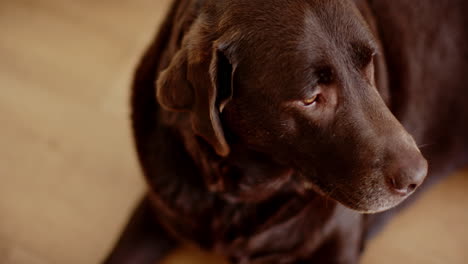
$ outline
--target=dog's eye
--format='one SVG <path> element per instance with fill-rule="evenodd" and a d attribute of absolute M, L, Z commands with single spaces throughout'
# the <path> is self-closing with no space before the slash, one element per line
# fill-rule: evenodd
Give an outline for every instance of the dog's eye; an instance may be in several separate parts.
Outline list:
<path fill-rule="evenodd" d="M 304 105 L 309 106 L 314 104 L 317 103 L 319 95 L 317 94 L 313 96 L 307 99 L 306 99 L 303 101 Z"/>

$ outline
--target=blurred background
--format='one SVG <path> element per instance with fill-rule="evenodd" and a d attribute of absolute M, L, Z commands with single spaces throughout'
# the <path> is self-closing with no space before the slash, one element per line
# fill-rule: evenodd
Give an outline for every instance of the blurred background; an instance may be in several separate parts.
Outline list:
<path fill-rule="evenodd" d="M 154 35 L 170 0 L 1 0 L 0 8 L 0 264 L 70 264 L 99 263 L 113 244 L 125 222 L 130 211 L 144 190 L 143 181 L 137 164 L 129 127 L 128 95 L 132 72 L 144 49 Z M 394 219 L 380 235 L 372 241 L 364 257 L 363 264 L 409 263 L 420 264 L 468 264 L 468 171 L 454 174 L 421 196 L 418 202 Z M 190 248 L 184 248 L 172 255 L 166 262 L 174 264 L 197 263 L 223 263 L 220 259 Z"/>

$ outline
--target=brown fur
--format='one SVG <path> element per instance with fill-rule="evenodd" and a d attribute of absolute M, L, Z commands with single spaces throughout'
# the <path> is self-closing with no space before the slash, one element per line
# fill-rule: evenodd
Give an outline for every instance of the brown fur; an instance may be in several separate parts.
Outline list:
<path fill-rule="evenodd" d="M 371 217 L 358 212 L 374 213 L 390 209 L 405 200 L 424 179 L 427 169 L 426 156 L 430 166 L 429 179 L 435 179 L 468 162 L 468 111 L 463 100 L 467 94 L 464 79 L 468 63 L 464 11 L 468 11 L 466 4 L 461 0 L 440 3 L 434 0 L 345 0 L 274 0 L 200 0 L 196 1 L 176 0 L 155 41 L 147 51 L 136 73 L 133 89 L 133 124 L 138 155 L 150 188 L 143 204 L 106 263 L 153 263 L 163 257 L 181 238 L 225 255 L 234 263 L 357 263 L 365 240 L 394 209 Z M 304 103 L 316 95 L 318 99 L 312 104 Z M 415 142 L 425 145 L 421 154 Z"/>

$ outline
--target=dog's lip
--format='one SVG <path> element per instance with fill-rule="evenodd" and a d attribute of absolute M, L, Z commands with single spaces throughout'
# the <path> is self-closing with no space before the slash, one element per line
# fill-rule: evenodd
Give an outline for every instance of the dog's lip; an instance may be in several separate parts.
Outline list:
<path fill-rule="evenodd" d="M 332 197 L 319 186 L 320 185 L 313 181 L 312 181 L 305 176 L 304 173 L 299 170 L 296 170 L 297 175 L 300 180 L 300 184 L 303 189 L 307 191 L 312 191 L 322 196 L 329 198 L 338 202 L 340 202 Z"/>
<path fill-rule="evenodd" d="M 306 191 L 312 191 L 321 196 L 334 201 L 351 210 L 363 214 L 374 214 L 383 212 L 391 209 L 395 207 L 405 200 L 409 195 L 405 197 L 400 199 L 396 202 L 392 202 L 378 208 L 372 209 L 361 208 L 355 204 L 360 204 L 349 200 L 336 198 L 336 195 L 333 195 L 333 193 L 339 193 L 343 191 L 338 188 L 335 189 L 338 191 L 332 192 L 328 192 L 319 186 L 322 185 L 317 181 L 313 181 L 309 179 L 302 172 L 298 170 L 299 171 L 295 171 L 301 180 L 301 184 Z"/>
<path fill-rule="evenodd" d="M 361 214 L 374 214 L 384 212 L 393 208 L 397 206 L 403 201 L 406 199 L 402 199 L 396 202 L 387 203 L 385 206 L 381 206 L 377 208 L 373 208 L 371 209 L 359 207 L 354 204 L 351 204 L 352 202 L 345 200 L 339 200 L 330 196 L 329 196 L 331 200 L 332 199 L 347 208 Z"/>

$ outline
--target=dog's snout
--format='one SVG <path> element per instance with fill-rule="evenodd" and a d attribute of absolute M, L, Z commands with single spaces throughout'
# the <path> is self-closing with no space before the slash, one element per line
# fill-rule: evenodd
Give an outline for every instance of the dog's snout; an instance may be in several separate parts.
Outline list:
<path fill-rule="evenodd" d="M 411 194 L 417 187 L 421 185 L 425 178 L 427 174 L 428 166 L 427 162 L 418 151 L 410 157 L 400 157 L 400 162 L 395 162 L 387 175 L 387 184 L 391 191 L 396 194 L 404 196 Z"/>

